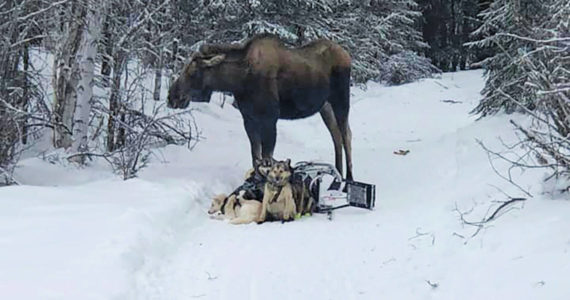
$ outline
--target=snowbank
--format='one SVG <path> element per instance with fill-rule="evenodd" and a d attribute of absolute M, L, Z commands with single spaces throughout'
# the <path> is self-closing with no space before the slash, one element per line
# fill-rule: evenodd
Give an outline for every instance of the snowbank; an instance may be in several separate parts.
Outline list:
<path fill-rule="evenodd" d="M 513 170 L 514 179 L 535 196 L 517 205 L 473 236 L 478 229 L 461 223 L 459 212 L 469 221 L 479 221 L 501 200 L 525 195 L 495 174 L 476 139 L 497 150 L 501 150 L 501 139 L 507 142 L 517 140 L 508 123 L 509 117 L 525 122 L 523 115 L 499 116 L 478 121 L 468 113 L 477 103 L 483 82 L 480 70 L 447 74 L 442 77 L 394 87 L 370 84 L 367 91 L 353 90 L 350 120 L 353 133 L 354 170 L 356 179 L 377 184 L 377 208 L 372 212 L 354 208 L 339 210 L 332 222 L 319 215 L 286 224 L 272 223 L 235 226 L 209 219 L 205 212 L 212 194 L 228 191 L 239 183 L 250 163 L 249 146 L 239 113 L 231 105 L 197 104 L 195 116 L 204 138 L 192 151 L 173 146 L 165 148 L 136 179 L 124 182 L 114 177 L 102 166 L 83 169 L 54 165 L 36 158 L 26 159 L 15 175 L 25 185 L 0 188 L 0 298 L 8 299 L 348 299 L 569 299 L 568 280 L 570 272 L 570 202 L 550 194 L 547 186 L 540 184 L 544 172 Z M 275 157 L 297 160 L 333 160 L 332 141 L 319 115 L 299 121 L 279 121 Z M 507 164 L 496 160 L 497 171 L 507 171 Z M 406 156 L 393 155 L 398 149 L 411 150 Z"/>

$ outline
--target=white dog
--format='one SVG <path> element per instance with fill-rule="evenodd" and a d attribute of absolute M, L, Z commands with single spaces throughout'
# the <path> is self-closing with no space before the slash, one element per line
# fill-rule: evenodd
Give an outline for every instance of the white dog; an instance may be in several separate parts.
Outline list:
<path fill-rule="evenodd" d="M 258 219 L 261 212 L 262 202 L 255 200 L 248 200 L 243 198 L 244 191 L 241 191 L 238 196 L 232 195 L 228 197 L 223 194 L 218 195 L 213 198 L 208 214 L 213 215 L 217 218 L 221 215 L 221 219 L 228 219 L 231 224 L 246 224 L 254 222 Z"/>

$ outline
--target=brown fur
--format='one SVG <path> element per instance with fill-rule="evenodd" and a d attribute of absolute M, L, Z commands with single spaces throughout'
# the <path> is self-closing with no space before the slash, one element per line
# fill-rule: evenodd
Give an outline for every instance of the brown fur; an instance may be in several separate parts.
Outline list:
<path fill-rule="evenodd" d="M 308 214 L 312 214 L 314 207 L 314 201 L 309 192 L 308 186 L 306 186 L 304 182 L 299 182 L 293 181 L 295 182 L 291 182 L 292 191 L 293 193 L 293 197 L 295 201 L 297 214 L 302 215 Z"/>
<path fill-rule="evenodd" d="M 350 100 L 350 81 L 351 59 L 349 54 L 336 43 L 323 39 L 317 40 L 298 48 L 287 47 L 276 37 L 269 35 L 260 35 L 240 44 L 207 44 L 202 46 L 199 52 L 195 53 L 179 78 L 174 82 L 169 91 L 168 102 L 171 108 L 186 108 L 190 101 L 208 102 L 212 91 L 231 92 L 234 96 L 236 105 L 243 117 L 251 148 L 252 165 L 258 158 L 272 158 L 276 140 L 276 124 L 278 119 L 298 119 L 308 117 L 319 111 L 333 139 L 335 154 L 335 167 L 342 173 L 342 149 L 346 153 L 346 179 L 352 179 L 351 135 L 348 119 Z"/>
<path fill-rule="evenodd" d="M 293 194 L 293 189 L 290 183 L 290 178 L 292 174 L 290 164 L 290 160 L 280 161 L 275 162 L 267 175 L 267 183 L 265 184 L 264 195 L 260 214 L 257 222 L 262 223 L 268 219 L 275 220 L 290 221 L 294 220 L 297 211 L 295 201 Z"/>
<path fill-rule="evenodd" d="M 295 78 L 300 82 L 307 84 L 318 84 L 326 79 L 333 70 L 340 69 L 351 69 L 351 56 L 337 44 L 329 40 L 323 39 L 318 39 L 298 48 L 290 48 L 286 46 L 277 38 L 270 35 L 262 35 L 253 38 L 242 44 L 205 44 L 200 49 L 201 56 L 210 58 L 222 54 L 228 54 L 228 60 L 245 57 L 244 61 L 249 67 L 248 72 L 252 75 L 256 75 L 285 78 Z"/>

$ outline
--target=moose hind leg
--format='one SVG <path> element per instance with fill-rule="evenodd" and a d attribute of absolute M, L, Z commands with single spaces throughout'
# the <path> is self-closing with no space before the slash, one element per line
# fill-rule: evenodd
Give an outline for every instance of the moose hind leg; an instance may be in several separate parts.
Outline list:
<path fill-rule="evenodd" d="M 343 171 L 342 162 L 342 135 L 337 123 L 333 110 L 330 103 L 326 102 L 323 106 L 320 111 L 321 116 L 325 124 L 331 135 L 333 142 L 334 146 L 335 158 L 335 166 L 341 175 Z"/>
<path fill-rule="evenodd" d="M 343 134 L 344 147 L 346 156 L 346 160 L 347 174 L 346 176 L 347 180 L 353 180 L 352 167 L 352 149 L 351 145 L 352 133 L 349 125 L 348 120 L 346 120 L 344 129 L 342 134 Z"/>
<path fill-rule="evenodd" d="M 346 180 L 353 180 L 352 167 L 352 153 L 351 144 L 352 134 L 350 128 L 348 119 L 350 106 L 350 70 L 342 70 L 344 71 L 335 72 L 331 81 L 332 95 L 330 101 L 336 120 L 342 136 L 342 140 L 346 157 Z"/>

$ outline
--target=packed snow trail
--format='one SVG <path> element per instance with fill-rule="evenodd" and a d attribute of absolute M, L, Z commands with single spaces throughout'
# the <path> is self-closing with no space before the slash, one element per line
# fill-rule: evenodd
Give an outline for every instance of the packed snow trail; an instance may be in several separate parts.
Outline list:
<path fill-rule="evenodd" d="M 481 73 L 476 71 L 444 75 L 444 80 L 428 80 L 418 83 L 388 88 L 370 85 L 368 91 L 353 90 L 350 118 L 353 134 L 354 172 L 357 180 L 377 184 L 377 208 L 372 212 L 355 208 L 339 210 L 331 223 L 322 214 L 287 224 L 267 223 L 260 225 L 234 226 L 205 218 L 200 226 L 189 228 L 184 235 L 187 240 L 171 257 L 152 257 L 135 275 L 132 297 L 154 299 L 186 299 L 192 297 L 211 299 L 446 299 L 515 298 L 563 298 L 559 291 L 570 293 L 557 269 L 569 275 L 570 256 L 567 252 L 570 223 L 559 217 L 558 209 L 570 210 L 569 203 L 543 203 L 529 202 L 524 210 L 506 216 L 480 238 L 467 242 L 453 233 L 466 237 L 473 233 L 473 228 L 463 228 L 454 210 L 455 204 L 467 211 L 480 202 L 486 209 L 492 200 L 506 200 L 505 196 L 488 184 L 493 184 L 513 193 L 517 192 L 493 173 L 486 155 L 476 143 L 475 138 L 483 139 L 492 146 L 500 145 L 496 137 L 504 133 L 503 139 L 513 138 L 505 117 L 474 122 L 475 117 L 467 114 L 477 103 L 482 85 Z M 248 166 L 248 144 L 238 111 L 231 108 L 221 109 L 211 105 L 203 107 L 215 117 L 200 122 L 208 139 L 189 156 L 189 170 L 198 165 L 207 178 L 204 182 L 211 182 L 232 175 L 234 184 L 219 192 L 227 192 L 237 185 Z M 303 120 L 279 122 L 275 158 L 280 159 L 333 161 L 332 141 L 319 116 Z M 541 240 L 521 240 L 521 235 L 531 234 L 537 221 L 547 228 L 548 235 Z M 397 149 L 408 149 L 411 153 L 403 157 L 392 154 Z M 433 289 L 426 281 L 439 284 Z M 551 288 L 540 283 L 550 281 Z M 224 168 L 234 164 L 240 168 Z M 198 174 L 188 178 L 200 178 Z"/>
<path fill-rule="evenodd" d="M 37 159 L 25 160 L 18 175 L 34 185 L 59 185 L 55 187 L 20 186 L 0 189 L 0 245 L 8 252 L 0 257 L 0 298 L 29 299 L 300 299 L 569 299 L 570 255 L 570 203 L 559 196 L 550 196 L 551 187 L 539 183 L 545 174 L 539 170 L 514 173 L 516 181 L 535 196 L 507 212 L 472 238 L 476 228 L 462 224 L 458 212 L 466 213 L 465 219 L 480 221 L 494 202 L 508 200 L 506 195 L 523 196 L 521 191 L 496 176 L 476 139 L 497 150 L 501 150 L 501 140 L 509 142 L 517 140 L 508 123 L 510 117 L 526 122 L 522 115 L 498 116 L 478 121 L 468 113 L 477 103 L 483 83 L 480 70 L 445 74 L 440 78 L 394 87 L 370 84 L 366 91 L 353 89 L 350 123 L 353 133 L 354 179 L 376 184 L 376 210 L 370 211 L 351 207 L 337 211 L 332 222 L 320 214 L 283 224 L 277 222 L 236 226 L 208 218 L 206 212 L 211 195 L 228 192 L 241 183 L 250 163 L 248 142 L 239 112 L 229 105 L 194 104 L 196 120 L 202 131 L 203 140 L 190 152 L 181 147 L 168 146 L 137 179 L 124 182 L 106 177 L 106 171 L 98 168 L 79 170 L 54 166 Z M 279 121 L 275 158 L 280 159 L 334 161 L 331 137 L 317 114 L 305 120 Z M 506 171 L 507 164 L 495 160 L 497 170 Z M 403 156 L 393 154 L 400 149 L 411 151 Z"/>

